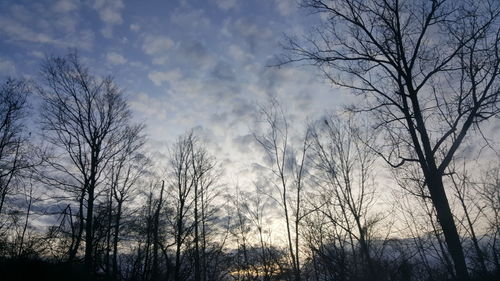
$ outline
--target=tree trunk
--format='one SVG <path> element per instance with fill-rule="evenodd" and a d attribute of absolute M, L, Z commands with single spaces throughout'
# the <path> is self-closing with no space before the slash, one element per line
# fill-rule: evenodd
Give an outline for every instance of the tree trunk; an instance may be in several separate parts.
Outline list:
<path fill-rule="evenodd" d="M 472 241 L 477 255 L 477 260 L 479 264 L 481 270 L 481 274 L 485 274 L 487 273 L 487 269 L 483 255 L 483 254 L 480 248 L 476 233 L 475 232 L 473 223 L 469 213 L 469 210 L 466 205 L 465 200 L 465 195 L 461 193 L 458 187 L 456 187 L 457 193 L 457 195 L 463 210 L 470 230 L 471 238 Z"/>
<path fill-rule="evenodd" d="M 32 191 L 30 191 L 30 198 L 28 202 L 27 212 L 25 218 L 25 222 L 23 227 L 22 236 L 21 234 L 19 249 L 18 256 L 21 256 L 23 253 L 23 248 L 24 240 L 26 232 L 28 226 L 30 213 L 32 205 Z"/>
<path fill-rule="evenodd" d="M 153 254 L 152 275 L 152 279 L 153 281 L 157 281 L 159 278 L 159 269 L 158 258 L 159 236 L 158 238 L 159 230 L 159 217 L 161 209 L 163 197 L 164 186 L 164 182 L 163 180 L 162 184 L 159 201 L 154 215 L 153 244 Z"/>
<path fill-rule="evenodd" d="M 110 261 L 111 243 L 112 220 L 112 203 L 113 201 L 112 190 L 109 190 L 109 197 L 108 214 L 107 221 L 106 242 L 106 250 L 105 261 L 106 267 L 105 271 L 108 276 L 110 275 L 111 267 Z"/>
<path fill-rule="evenodd" d="M 84 258 L 85 262 L 85 266 L 88 272 L 92 272 L 93 266 L 92 256 L 93 240 L 93 215 L 94 193 L 94 186 L 89 186 L 88 190 L 87 211 L 86 223 L 85 252 L 85 256 Z"/>
<path fill-rule="evenodd" d="M 460 239 L 447 198 L 441 176 L 436 172 L 432 173 L 426 173 L 426 180 L 433 204 L 436 209 L 437 217 L 443 231 L 443 232 L 447 246 L 454 263 L 455 272 L 458 279 L 464 281 L 469 279 L 465 258 Z"/>
<path fill-rule="evenodd" d="M 118 263 L 117 259 L 118 253 L 118 249 L 119 231 L 121 218 L 122 206 L 122 202 L 120 199 L 117 204 L 117 212 L 115 222 L 115 228 L 113 244 L 113 255 L 112 259 L 113 267 L 112 272 L 113 278 L 117 279 L 118 269 Z"/>
<path fill-rule="evenodd" d="M 180 280 L 180 271 L 181 261 L 180 263 L 181 252 L 182 232 L 183 221 L 182 218 L 182 208 L 178 215 L 179 217 L 177 221 L 177 232 L 175 240 L 176 240 L 176 248 L 175 267 L 174 272 L 175 280 Z"/>
<path fill-rule="evenodd" d="M 199 221 L 198 212 L 198 185 L 199 184 L 195 183 L 194 188 L 194 215 L 195 223 L 194 221 L 195 226 L 194 230 L 195 248 L 195 254 L 194 261 L 195 273 L 194 280 L 197 281 L 201 281 L 200 257 L 199 244 L 199 232 L 198 225 Z"/>
<path fill-rule="evenodd" d="M 86 191 L 85 187 L 82 191 L 81 197 L 79 201 L 79 213 L 78 211 L 79 223 L 78 234 L 77 234 L 75 243 L 73 245 L 70 249 L 69 253 L 68 262 L 73 262 L 74 258 L 75 258 L 82 239 L 83 231 L 84 227 L 83 204 L 85 196 Z M 76 237 L 72 237 L 73 240 Z"/>

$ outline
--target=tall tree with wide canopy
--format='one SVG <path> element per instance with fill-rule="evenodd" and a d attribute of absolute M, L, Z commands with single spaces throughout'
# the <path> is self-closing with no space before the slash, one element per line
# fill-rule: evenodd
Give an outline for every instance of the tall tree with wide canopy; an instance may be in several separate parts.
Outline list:
<path fill-rule="evenodd" d="M 61 187 L 75 195 L 79 210 L 78 214 L 79 228 L 75 242 L 69 251 L 70 259 L 75 256 L 80 244 L 83 230 L 85 229 L 85 263 L 88 270 L 93 271 L 93 236 L 94 204 L 99 186 L 103 178 L 107 166 L 118 154 L 140 138 L 143 125 L 132 125 L 131 114 L 121 89 L 116 85 L 111 77 L 100 78 L 92 75 L 89 70 L 81 62 L 75 51 L 64 57 L 49 57 L 43 65 L 41 73 L 44 84 L 39 87 L 43 103 L 41 114 L 45 140 L 54 145 L 56 153 L 60 156 L 48 164 L 56 172 L 49 176 L 48 182 Z"/>
<path fill-rule="evenodd" d="M 486 120 L 498 117 L 500 100 L 499 85 L 500 1 L 472 1 L 424 0 L 410 1 L 388 0 L 336 0 L 332 1 L 314 0 L 303 0 L 302 5 L 314 13 L 323 14 L 321 25 L 305 38 L 287 38 L 285 45 L 286 54 L 280 58 L 279 64 L 294 62 L 309 62 L 318 66 L 333 84 L 350 89 L 365 98 L 367 106 L 355 110 L 373 113 L 377 122 L 376 128 L 385 131 L 386 150 L 379 150 L 379 154 L 394 168 L 415 164 L 421 169 L 451 256 L 453 260 L 456 274 L 459 279 L 468 280 L 468 273 L 465 258 L 443 181 L 450 163 L 459 150 L 470 130 L 480 130 Z"/>

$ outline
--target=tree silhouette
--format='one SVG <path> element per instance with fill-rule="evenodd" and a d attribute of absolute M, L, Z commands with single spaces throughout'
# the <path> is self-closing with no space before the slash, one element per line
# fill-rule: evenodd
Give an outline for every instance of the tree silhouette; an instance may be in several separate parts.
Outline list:
<path fill-rule="evenodd" d="M 83 230 L 85 227 L 85 263 L 88 270 L 93 271 L 93 241 L 94 203 L 96 199 L 97 189 L 103 180 L 103 176 L 110 161 L 129 145 L 128 141 L 136 139 L 129 136 L 140 134 L 142 126 L 132 125 L 130 112 L 120 89 L 116 86 L 111 77 L 100 78 L 93 76 L 81 62 L 75 51 L 64 57 L 49 57 L 42 66 L 43 86 L 39 88 L 43 101 L 43 108 L 41 112 L 45 140 L 55 147 L 56 153 L 60 153 L 66 161 L 58 159 L 49 163 L 55 173 L 50 179 L 53 183 L 63 187 L 76 195 L 79 206 L 78 216 L 80 225 L 77 238 L 70 252 L 70 260 L 74 257 L 78 250 Z"/>
<path fill-rule="evenodd" d="M 500 112 L 499 103 L 499 45 L 500 41 L 499 22 L 500 5 L 498 1 L 437 1 L 337 0 L 333 1 L 305 0 L 301 4 L 314 13 L 322 13 L 326 21 L 306 39 L 288 38 L 284 48 L 289 52 L 281 57 L 279 63 L 306 61 L 317 65 L 333 84 L 350 89 L 366 99 L 368 107 L 355 107 L 355 111 L 370 112 L 378 122 L 376 127 L 384 130 L 386 149 L 378 152 L 394 168 L 416 163 L 421 169 L 449 251 L 452 257 L 457 277 L 463 280 L 469 279 L 463 250 L 442 180 L 449 165 L 469 132 L 474 129 L 480 130 L 480 125 Z"/>
<path fill-rule="evenodd" d="M 24 124 L 24 120 L 28 112 L 28 107 L 27 98 L 30 91 L 27 83 L 21 80 L 7 79 L 0 87 L 0 215 L 1 215 L 6 197 L 11 191 L 17 177 L 20 176 L 20 172 L 30 166 L 30 161 L 28 161 L 27 148 L 28 148 L 26 128 Z"/>

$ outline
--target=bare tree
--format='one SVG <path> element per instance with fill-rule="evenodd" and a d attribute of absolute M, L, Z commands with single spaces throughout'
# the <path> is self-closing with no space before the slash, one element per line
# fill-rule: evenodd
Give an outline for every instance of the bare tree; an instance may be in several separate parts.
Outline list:
<path fill-rule="evenodd" d="M 236 187 L 236 192 L 231 198 L 232 207 L 227 210 L 231 212 L 232 224 L 231 233 L 235 239 L 238 250 L 236 260 L 233 264 L 237 273 L 238 280 L 255 280 L 259 278 L 265 281 L 271 280 L 273 275 L 278 267 L 271 254 L 273 250 L 271 243 L 271 230 L 266 224 L 266 214 L 270 208 L 269 204 L 271 200 L 267 195 L 260 192 L 257 186 L 255 190 L 245 192 Z"/>
<path fill-rule="evenodd" d="M 121 90 L 116 85 L 111 77 L 101 78 L 93 76 L 81 62 L 77 54 L 73 52 L 64 57 L 49 57 L 43 65 L 41 72 L 44 84 L 39 88 L 43 102 L 43 107 L 41 113 L 45 140 L 52 144 L 56 152 L 64 159 L 57 159 L 48 163 L 55 173 L 49 177 L 50 183 L 63 187 L 74 194 L 79 204 L 78 210 L 79 227 L 78 236 L 70 254 L 70 259 L 75 256 L 79 246 L 83 230 L 85 227 L 85 263 L 88 270 L 93 270 L 93 237 L 94 205 L 97 189 L 100 185 L 109 162 L 121 151 L 126 148 L 127 143 L 123 141 L 132 132 L 140 132 L 142 126 L 131 125 L 131 115 Z"/>
<path fill-rule="evenodd" d="M 269 168 L 273 174 L 274 180 L 270 182 L 277 193 L 277 197 L 273 197 L 281 206 L 284 214 L 289 257 L 293 271 L 294 280 L 301 281 L 300 262 L 300 240 L 299 229 L 304 213 L 303 208 L 306 166 L 307 152 L 310 146 L 307 131 L 298 149 L 294 149 L 289 133 L 289 126 L 284 113 L 277 101 L 271 101 L 269 108 L 262 107 L 260 112 L 267 131 L 262 135 L 255 135 L 256 140 L 260 143 L 271 163 Z"/>
<path fill-rule="evenodd" d="M 27 128 L 24 124 L 24 120 L 28 112 L 28 107 L 27 98 L 30 91 L 26 82 L 19 80 L 9 79 L 0 86 L 0 214 L 1 216 L 6 197 L 12 190 L 13 184 L 21 171 L 29 166 L 29 162 L 27 158 L 27 140 L 28 135 L 26 132 Z"/>
<path fill-rule="evenodd" d="M 302 41 L 290 38 L 284 48 L 291 53 L 280 62 L 308 61 L 318 65 L 334 85 L 348 88 L 364 96 L 370 106 L 356 110 L 374 113 L 379 122 L 378 127 L 386 133 L 387 151 L 379 153 L 395 168 L 413 162 L 420 166 L 452 259 L 457 277 L 463 280 L 469 279 L 463 250 L 442 180 L 448 167 L 470 130 L 475 129 L 480 130 L 482 123 L 499 113 L 499 54 L 498 49 L 500 40 L 499 21 L 500 6 L 498 1 L 435 1 L 337 0 L 333 1 L 305 0 L 301 4 L 315 13 L 325 14 L 325 22 L 313 35 Z"/>
<path fill-rule="evenodd" d="M 480 180 L 475 181 L 474 188 L 478 195 L 481 203 L 483 216 L 486 218 L 487 248 L 489 252 L 484 255 L 489 256 L 489 260 L 496 272 L 500 272 L 500 166 L 497 161 L 491 168 L 484 172 Z"/>
<path fill-rule="evenodd" d="M 186 262 L 187 254 L 192 246 L 194 280 L 207 280 L 207 263 L 206 256 L 208 232 L 207 225 L 209 218 L 214 215 L 209 206 L 216 194 L 210 191 L 215 188 L 219 175 L 215 160 L 207 151 L 192 130 L 179 138 L 172 148 L 168 175 L 169 189 L 173 191 L 169 199 L 173 214 L 172 222 L 175 248 L 175 257 L 174 280 L 186 280 L 188 268 Z"/>
<path fill-rule="evenodd" d="M 462 168 L 458 168 L 455 160 L 450 165 L 450 170 L 455 171 L 448 176 L 454 190 L 454 194 L 458 201 L 458 203 L 463 214 L 463 222 L 459 221 L 464 227 L 471 240 L 475 255 L 473 255 L 475 261 L 478 268 L 479 275 L 483 275 L 487 273 L 487 269 L 483 252 L 480 246 L 480 238 L 477 232 L 477 226 L 478 222 L 482 216 L 482 210 L 484 207 L 479 203 L 480 197 L 478 196 L 472 196 L 472 191 L 474 191 L 472 180 L 465 167 L 465 162 Z"/>
<path fill-rule="evenodd" d="M 352 266 L 357 267 L 355 246 L 360 247 L 361 261 L 367 266 L 361 266 L 368 269 L 364 278 L 377 279 L 377 273 L 374 266 L 370 246 L 370 230 L 378 220 L 376 213 L 370 211 L 373 206 L 375 198 L 375 193 L 373 168 L 376 156 L 372 149 L 377 136 L 374 132 L 359 124 L 353 116 L 347 116 L 344 121 L 339 117 L 331 115 L 316 123 L 311 130 L 312 150 L 316 170 L 315 177 L 317 185 L 321 187 L 318 202 L 312 205 L 319 205 L 314 208 L 326 216 L 332 225 L 334 233 L 345 232 L 353 250 L 354 261 Z"/>
<path fill-rule="evenodd" d="M 112 198 L 110 201 L 116 202 L 115 208 L 110 208 L 110 215 L 114 210 L 113 252 L 112 257 L 112 275 L 116 278 L 118 271 L 118 245 L 120 238 L 120 232 L 121 228 L 124 204 L 132 199 L 136 192 L 141 179 L 148 171 L 150 167 L 150 160 L 142 154 L 142 150 L 144 143 L 144 138 L 140 134 L 141 127 L 136 127 L 137 131 L 130 131 L 126 136 L 124 149 L 117 154 L 111 161 L 109 168 L 108 178 L 109 178 L 110 191 Z"/>

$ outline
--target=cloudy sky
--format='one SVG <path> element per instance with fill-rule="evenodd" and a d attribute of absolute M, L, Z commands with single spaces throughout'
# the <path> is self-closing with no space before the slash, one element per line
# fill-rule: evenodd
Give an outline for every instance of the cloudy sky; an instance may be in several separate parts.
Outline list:
<path fill-rule="evenodd" d="M 292 66 L 280 68 L 269 67 L 274 56 L 282 52 L 279 46 L 284 34 L 302 34 L 307 31 L 308 23 L 315 18 L 299 8 L 295 0 L 171 0 L 167 1 L 77 0 L 41 1 L 0 1 L 0 75 L 2 79 L 8 76 L 37 79 L 37 71 L 45 55 L 64 55 L 69 48 L 77 47 L 85 63 L 98 75 L 113 75 L 117 83 L 125 90 L 127 98 L 137 120 L 145 122 L 151 145 L 160 147 L 171 142 L 184 131 L 194 128 L 206 137 L 220 161 L 231 170 L 231 181 L 246 181 L 254 168 L 256 147 L 251 133 L 257 106 L 272 97 L 280 100 L 297 130 L 309 119 L 317 117 L 326 111 L 335 110 L 350 96 L 330 87 L 313 68 Z"/>

